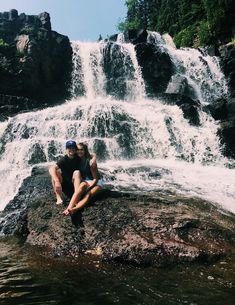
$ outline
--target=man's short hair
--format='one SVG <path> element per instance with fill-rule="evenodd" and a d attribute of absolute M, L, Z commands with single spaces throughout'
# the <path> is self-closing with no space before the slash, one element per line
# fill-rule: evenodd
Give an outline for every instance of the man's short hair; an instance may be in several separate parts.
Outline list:
<path fill-rule="evenodd" d="M 66 148 L 67 149 L 72 148 L 77 149 L 77 145 L 75 141 L 71 140 L 67 141 L 65 146 Z"/>

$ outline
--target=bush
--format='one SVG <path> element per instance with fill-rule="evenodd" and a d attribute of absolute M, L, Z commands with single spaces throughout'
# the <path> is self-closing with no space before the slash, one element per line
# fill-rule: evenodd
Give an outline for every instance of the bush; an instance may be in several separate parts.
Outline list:
<path fill-rule="evenodd" d="M 0 47 L 9 47 L 9 44 L 4 41 L 3 39 L 0 39 Z"/>
<path fill-rule="evenodd" d="M 198 29 L 198 33 L 199 43 L 202 47 L 203 46 L 210 44 L 211 40 L 211 35 L 212 37 L 209 27 L 209 23 L 206 21 L 201 21 L 199 24 Z"/>
<path fill-rule="evenodd" d="M 197 26 L 193 25 L 182 30 L 177 34 L 173 37 L 175 38 L 173 39 L 176 46 L 177 47 L 189 47 L 193 45 L 194 40 L 196 33 L 196 27 Z"/>

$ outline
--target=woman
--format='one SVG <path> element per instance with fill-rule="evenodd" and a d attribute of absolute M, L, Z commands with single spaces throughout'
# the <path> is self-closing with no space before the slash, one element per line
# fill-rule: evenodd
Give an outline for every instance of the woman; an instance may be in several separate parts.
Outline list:
<path fill-rule="evenodd" d="M 74 214 L 77 211 L 82 208 L 87 204 L 91 197 L 95 195 L 101 188 L 102 183 L 99 179 L 99 175 L 97 166 L 90 167 L 90 162 L 91 156 L 85 143 L 79 143 L 77 146 L 77 153 L 80 160 L 79 161 L 79 169 L 81 177 L 80 190 L 83 190 L 79 194 L 75 194 L 74 198 L 78 198 L 70 201 L 68 208 L 63 212 L 65 216 L 66 215 Z M 83 195 L 85 196 L 81 199 L 82 194 Z"/>

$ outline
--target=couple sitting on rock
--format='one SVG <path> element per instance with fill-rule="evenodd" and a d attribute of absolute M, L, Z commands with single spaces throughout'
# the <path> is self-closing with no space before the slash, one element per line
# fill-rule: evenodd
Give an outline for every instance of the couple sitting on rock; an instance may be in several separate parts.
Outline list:
<path fill-rule="evenodd" d="M 54 191 L 57 199 L 56 204 L 63 204 L 62 191 L 69 197 L 71 198 L 68 207 L 64 210 L 63 215 L 72 215 L 77 211 L 82 208 L 88 203 L 89 199 L 101 189 L 102 182 L 99 178 L 98 168 L 96 162 L 96 155 L 89 153 L 87 145 L 83 143 L 75 144 L 77 143 L 71 140 L 66 142 L 66 155 L 61 158 L 58 162 L 50 167 L 49 172 L 52 178 L 52 182 Z"/>

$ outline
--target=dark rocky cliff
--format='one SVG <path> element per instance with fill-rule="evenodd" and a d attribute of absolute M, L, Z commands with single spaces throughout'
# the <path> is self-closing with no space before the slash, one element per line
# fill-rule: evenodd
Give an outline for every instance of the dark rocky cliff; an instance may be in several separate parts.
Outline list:
<path fill-rule="evenodd" d="M 68 37 L 51 30 L 50 15 L 45 12 L 35 16 L 22 14 L 18 15 L 16 9 L 9 12 L 0 13 L 0 111 L 1 115 L 17 113 L 19 110 L 30 109 L 40 106 L 45 103 L 52 103 L 68 97 L 68 84 L 70 83 L 71 69 L 71 61 L 72 51 Z"/>
<path fill-rule="evenodd" d="M 220 54 L 222 61 L 222 68 L 226 77 L 227 77 L 230 95 L 230 96 L 225 106 L 222 105 L 223 109 L 219 108 L 220 112 L 220 118 L 222 122 L 221 124 L 222 128 L 221 133 L 224 140 L 227 146 L 227 154 L 230 156 L 235 157 L 235 45 L 229 44 L 220 48 Z M 225 113 L 225 117 L 223 117 L 223 113 Z"/>

